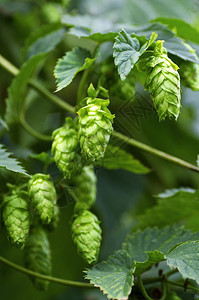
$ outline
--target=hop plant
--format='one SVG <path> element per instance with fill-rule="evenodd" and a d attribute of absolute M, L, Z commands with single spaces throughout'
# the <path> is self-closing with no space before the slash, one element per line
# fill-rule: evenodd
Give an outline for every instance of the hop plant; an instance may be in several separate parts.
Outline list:
<path fill-rule="evenodd" d="M 194 91 L 198 91 L 199 89 L 199 64 L 188 61 L 181 62 L 179 71 L 182 81 L 183 85 L 190 88 Z M 194 50 L 191 46 L 185 43 L 184 44 L 190 51 L 194 55 L 196 59 L 199 59 Z"/>
<path fill-rule="evenodd" d="M 92 206 L 96 199 L 96 183 L 97 181 L 93 166 L 85 166 L 82 170 L 82 172 L 74 177 L 74 183 L 76 188 L 75 193 L 75 199 L 77 202 L 76 207 L 76 211 L 80 210 L 81 209 L 88 209 Z"/>
<path fill-rule="evenodd" d="M 99 98 L 93 97 L 95 94 L 94 88 L 91 84 L 88 90 L 88 98 L 86 98 L 86 106 L 82 107 L 78 112 L 79 118 L 79 138 L 81 150 L 84 157 L 88 160 L 94 161 L 104 156 L 104 153 L 110 138 L 111 133 L 113 129 L 112 126 L 114 115 L 111 114 L 107 107 L 109 104 L 109 100 L 104 100 Z"/>
<path fill-rule="evenodd" d="M 66 121 L 64 126 L 59 128 L 54 131 L 52 135 L 53 139 L 52 148 L 52 152 L 54 156 L 54 159 L 59 169 L 63 174 L 65 178 L 69 179 L 76 173 L 81 169 L 81 161 L 80 157 L 78 153 L 78 149 L 79 145 L 78 140 L 78 135 L 76 125 L 72 120 L 72 118 L 66 118 Z"/>
<path fill-rule="evenodd" d="M 13 190 L 11 195 L 8 195 L 4 197 L 3 206 L 3 211 L 2 215 L 3 219 L 8 235 L 8 237 L 12 244 L 13 244 L 19 247 L 23 247 L 26 242 L 27 239 L 29 234 L 30 220 L 30 216 L 28 208 L 27 193 L 16 189 L 17 190 Z"/>
<path fill-rule="evenodd" d="M 97 261 L 98 256 L 100 248 L 101 240 L 101 229 L 99 225 L 99 222 L 97 218 L 94 214 L 87 210 L 81 210 L 75 219 L 72 225 L 72 237 L 74 244 L 75 245 L 80 256 L 89 264 L 91 264 Z"/>
<path fill-rule="evenodd" d="M 51 256 L 50 245 L 46 233 L 42 228 L 38 227 L 39 228 L 34 228 L 31 232 L 28 240 L 25 247 L 24 248 L 24 262 L 26 267 L 31 270 L 40 273 L 44 275 L 50 275 L 51 273 Z M 46 290 L 48 286 L 49 282 L 40 279 L 35 277 L 30 277 L 30 278 L 37 289 L 42 290 Z"/>
<path fill-rule="evenodd" d="M 60 217 L 59 214 L 60 216 L 60 210 L 58 206 L 56 204 L 54 208 L 54 213 L 52 218 L 49 224 L 45 224 L 45 228 L 49 230 L 50 231 L 51 231 L 55 230 L 58 226 L 59 221 Z"/>
<path fill-rule="evenodd" d="M 28 187 L 29 197 L 32 206 L 44 224 L 49 223 L 51 222 L 52 218 L 53 218 L 55 205 L 57 200 L 56 193 L 54 186 L 50 179 L 50 176 L 48 175 L 38 173 L 33 176 L 29 181 Z"/>
<path fill-rule="evenodd" d="M 159 116 L 159 120 L 163 120 L 167 117 L 177 119 L 179 115 L 180 109 L 180 101 L 181 97 L 180 86 L 180 78 L 178 72 L 178 66 L 171 61 L 167 56 L 166 51 L 163 47 L 163 41 L 157 41 L 154 51 L 150 57 L 144 58 L 139 61 L 137 65 L 139 70 L 146 71 L 147 75 L 146 74 L 145 88 L 148 89 L 154 103 L 155 108 Z"/>

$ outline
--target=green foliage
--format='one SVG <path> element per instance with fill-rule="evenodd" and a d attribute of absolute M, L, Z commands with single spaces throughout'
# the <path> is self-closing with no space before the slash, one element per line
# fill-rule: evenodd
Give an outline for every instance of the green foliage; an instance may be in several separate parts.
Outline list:
<path fill-rule="evenodd" d="M 29 180 L 28 187 L 28 192 L 30 200 L 31 205 L 40 218 L 43 223 L 46 224 L 50 223 L 53 217 L 54 213 L 55 206 L 57 199 L 56 192 L 53 184 L 50 179 L 50 176 L 48 175 L 37 173 Z"/>
<path fill-rule="evenodd" d="M 78 133 L 82 155 L 87 159 L 93 161 L 97 160 L 103 156 L 110 138 L 111 133 L 113 129 L 112 124 L 114 116 L 111 113 L 107 107 L 109 104 L 109 99 L 105 100 L 100 98 L 96 98 L 91 95 L 86 100 L 86 106 L 82 107 L 78 112 L 79 118 L 79 133 Z M 87 91 L 92 90 L 90 85 L 90 87 Z"/>
<path fill-rule="evenodd" d="M 39 54 L 41 55 L 33 56 L 31 59 L 24 63 L 20 70 L 19 74 L 14 78 L 8 90 L 8 97 L 6 100 L 6 104 L 7 104 L 6 108 L 5 121 L 6 121 L 8 125 L 13 125 L 14 123 L 18 123 L 20 119 L 22 111 L 22 108 L 24 104 L 24 99 L 25 93 L 28 82 L 33 72 L 41 61 L 45 58 L 45 54 Z"/>
<path fill-rule="evenodd" d="M 112 144 L 108 145 L 103 158 L 99 160 L 95 163 L 97 166 L 101 166 L 107 169 L 123 169 L 134 173 L 141 174 L 147 174 L 149 171 L 149 169 L 143 165 L 140 161 L 136 159 L 130 154 L 116 146 L 112 146 Z"/>
<path fill-rule="evenodd" d="M 59 91 L 70 84 L 75 76 L 81 71 L 82 71 L 88 68 L 92 65 L 96 58 L 91 58 L 91 55 L 89 51 L 85 49 L 81 48 L 75 48 L 71 51 L 67 52 L 63 58 L 59 59 L 56 65 L 54 70 L 54 74 L 56 78 L 57 87 L 56 91 Z"/>
<path fill-rule="evenodd" d="M 22 57 L 24 60 L 28 60 L 33 56 L 35 56 L 44 53 L 42 54 L 52 51 L 63 38 L 65 33 L 65 29 L 59 24 L 53 24 L 41 27 L 38 31 L 32 33 L 29 37 L 26 42 L 26 44 L 22 50 Z"/>
<path fill-rule="evenodd" d="M 29 176 L 27 172 L 25 171 L 23 167 L 21 167 L 19 162 L 14 158 L 13 158 L 9 156 L 13 154 L 8 152 L 2 147 L 4 146 L 0 144 L 0 168 L 6 168 L 8 170 L 13 171 L 11 172 L 21 173 L 21 174 Z"/>
<path fill-rule="evenodd" d="M 3 214 L 2 212 L 3 221 L 7 231 L 8 237 L 11 243 L 18 247 L 23 247 L 25 244 L 27 240 L 29 234 L 30 220 L 30 216 L 28 208 L 27 194 L 24 192 L 13 190 L 12 194 L 7 195 L 4 197 L 3 206 Z"/>
<path fill-rule="evenodd" d="M 145 84 L 146 89 L 148 89 L 152 98 L 156 110 L 159 116 L 159 121 L 163 120 L 167 117 L 177 119 L 179 115 L 180 109 L 180 101 L 181 97 L 180 88 L 180 78 L 178 72 L 177 73 L 178 66 L 173 63 L 168 57 L 163 48 L 161 41 L 158 41 L 153 52 L 149 57 L 141 59 L 137 66 L 140 71 L 146 71 L 147 73 Z"/>
<path fill-rule="evenodd" d="M 35 272 L 42 273 L 40 274 L 46 275 L 50 275 L 52 267 L 51 266 L 51 253 L 50 246 L 46 232 L 41 228 L 37 227 L 33 228 L 31 232 L 28 240 L 24 249 L 24 263 L 27 268 Z M 37 278 L 31 277 L 30 278 L 34 285 L 38 290 L 42 290 L 46 291 L 48 287 L 49 282 Z"/>
<path fill-rule="evenodd" d="M 159 198 L 157 204 L 145 211 L 146 212 L 138 217 L 138 221 L 137 228 L 145 228 L 149 226 L 155 226 L 162 227 L 168 224 L 172 224 L 177 223 L 184 224 L 188 228 L 198 231 L 199 229 L 199 221 L 197 217 L 197 212 L 199 208 L 199 191 L 191 189 L 178 189 L 174 190 L 169 190 L 164 193 L 157 196 Z M 186 207 L 186 209 L 182 208 Z"/>
<path fill-rule="evenodd" d="M 97 261 L 100 248 L 101 240 L 101 229 L 99 225 L 100 222 L 99 222 L 97 218 L 94 214 L 87 210 L 80 210 L 78 214 L 76 216 L 75 214 L 75 219 L 72 225 L 72 237 L 75 247 L 76 247 L 79 254 L 88 264 L 92 264 L 96 262 Z"/>
<path fill-rule="evenodd" d="M 86 278 L 106 293 L 109 298 L 120 299 L 127 298 L 131 291 L 131 287 L 133 282 L 133 276 L 143 272 L 153 265 L 166 259 L 168 264 L 173 268 L 174 263 L 171 264 L 170 257 L 172 257 L 172 250 L 175 254 L 175 247 L 173 251 L 174 246 L 182 242 L 181 246 L 186 245 L 187 240 L 191 241 L 198 238 L 198 234 L 193 234 L 191 231 L 185 230 L 181 227 L 167 226 L 161 230 L 154 228 L 149 228 L 142 232 L 140 231 L 128 236 L 126 240 L 123 244 L 122 249 L 117 251 L 105 261 L 95 266 L 91 269 L 86 271 Z M 186 249 L 184 253 L 189 253 L 190 249 Z M 194 271 L 193 265 L 190 268 L 193 273 Z M 179 268 L 180 273 L 184 275 L 183 271 Z M 190 245 L 195 244 L 197 242 L 190 242 Z M 188 278 L 192 278 L 187 272 Z M 121 278 L 121 280 L 117 280 L 117 278 Z"/>
<path fill-rule="evenodd" d="M 79 149 L 78 141 L 77 124 L 71 120 L 73 119 L 71 118 L 66 118 L 65 123 L 63 126 L 55 130 L 52 135 L 53 139 L 52 148 L 52 154 L 54 155 L 54 159 L 59 169 L 63 174 L 66 178 L 70 179 L 82 166 L 81 159 L 78 153 L 78 147 Z"/>
<path fill-rule="evenodd" d="M 199 265 L 198 261 L 199 249 L 199 241 L 189 241 L 178 245 L 172 249 L 171 250 L 166 256 L 168 265 L 173 268 L 173 267 L 177 268 L 182 275 L 185 279 L 187 278 L 195 280 L 199 285 Z"/>
<path fill-rule="evenodd" d="M 141 56 L 151 45 L 156 39 L 157 38 L 157 34 L 156 33 L 152 33 L 150 38 L 149 39 L 145 44 L 141 46 L 139 41 L 136 37 L 132 38 L 131 37 L 125 30 L 122 30 L 118 35 L 116 38 L 116 42 L 115 42 L 113 47 L 114 49 L 113 55 L 115 64 L 118 68 L 118 72 L 120 76 L 121 80 L 125 80 L 127 76 Z"/>

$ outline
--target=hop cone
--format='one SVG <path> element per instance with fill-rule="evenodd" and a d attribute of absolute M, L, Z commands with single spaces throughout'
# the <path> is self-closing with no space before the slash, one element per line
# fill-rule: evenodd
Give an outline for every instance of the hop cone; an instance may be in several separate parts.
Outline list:
<path fill-rule="evenodd" d="M 64 126 L 57 129 L 53 132 L 52 137 L 53 135 L 52 152 L 54 156 L 54 159 L 59 169 L 67 179 L 69 179 L 81 168 L 81 164 L 80 157 L 77 153 L 79 144 L 78 143 L 78 138 L 77 131 L 73 122 L 71 118 L 66 118 L 66 121 Z"/>
<path fill-rule="evenodd" d="M 49 230 L 49 231 L 53 231 L 54 230 L 58 227 L 60 211 L 59 207 L 56 204 L 54 208 L 54 213 L 52 218 L 49 224 L 45 224 L 45 228 Z"/>
<path fill-rule="evenodd" d="M 179 72 L 182 80 L 183 85 L 190 88 L 194 91 L 198 91 L 199 89 L 199 65 L 195 63 L 189 61 L 185 61 L 181 63 L 180 66 Z M 189 44 L 185 43 L 184 44 L 190 52 L 194 55 L 197 60 L 199 59 L 195 51 Z"/>
<path fill-rule="evenodd" d="M 177 119 L 179 115 L 180 109 L 180 101 L 181 97 L 180 90 L 180 79 L 179 75 L 177 71 L 178 67 L 169 59 L 162 45 L 163 43 L 162 41 L 158 41 L 154 50 L 153 54 L 149 57 L 141 60 L 138 64 L 138 69 L 142 70 L 147 72 L 145 86 L 149 91 L 154 103 L 155 108 L 159 116 L 159 120 L 163 120 L 167 117 Z"/>
<path fill-rule="evenodd" d="M 51 255 L 49 242 L 46 234 L 44 230 L 40 228 L 33 228 L 25 247 L 24 248 L 24 262 L 26 267 L 31 270 L 45 275 L 50 275 L 51 273 Z M 49 282 L 47 281 L 42 280 L 35 277 L 30 277 L 30 278 L 37 289 L 42 290 L 46 290 L 48 286 Z"/>
<path fill-rule="evenodd" d="M 75 199 L 77 202 L 76 206 L 76 211 L 83 209 L 88 209 L 92 206 L 96 199 L 96 180 L 97 182 L 96 176 L 94 172 L 93 166 L 85 166 L 80 174 L 75 176 L 74 180 L 75 188 L 76 186 L 75 195 Z"/>
<path fill-rule="evenodd" d="M 79 138 L 81 150 L 84 157 L 89 160 L 93 161 L 97 160 L 103 156 L 106 148 L 109 141 L 112 130 L 113 130 L 112 125 L 112 121 L 114 117 L 110 112 L 107 107 L 109 103 L 109 99 L 105 100 L 97 98 L 88 97 L 86 103 L 87 105 L 83 107 L 78 111 L 79 117 Z"/>
<path fill-rule="evenodd" d="M 11 243 L 19 247 L 23 247 L 28 237 L 29 233 L 30 220 L 30 216 L 28 208 L 27 195 L 25 192 L 21 192 L 13 191 L 11 195 L 7 196 L 5 196 L 4 201 L 3 211 L 2 215 L 3 219 L 8 235 L 9 239 Z"/>
<path fill-rule="evenodd" d="M 89 264 L 91 264 L 97 261 L 98 256 L 100 248 L 101 238 L 101 229 L 99 225 L 99 222 L 96 216 L 89 211 L 87 210 L 81 210 L 72 225 L 72 236 L 74 244 L 75 245 L 80 256 L 82 256 L 85 261 Z"/>
<path fill-rule="evenodd" d="M 30 201 L 32 206 L 35 210 L 44 224 L 48 223 L 52 220 L 54 213 L 54 209 L 56 202 L 56 192 L 53 184 L 50 179 L 50 176 L 48 175 L 38 173 L 33 176 L 29 181 L 28 188 Z"/>

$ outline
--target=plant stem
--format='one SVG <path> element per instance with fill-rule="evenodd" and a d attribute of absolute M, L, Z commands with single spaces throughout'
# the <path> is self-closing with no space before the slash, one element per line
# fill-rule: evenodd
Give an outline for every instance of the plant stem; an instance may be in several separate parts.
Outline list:
<path fill-rule="evenodd" d="M 157 156 L 163 159 L 196 172 L 199 172 L 199 168 L 196 166 L 176 157 L 168 154 L 162 151 L 156 149 L 138 141 L 134 139 L 128 137 L 118 132 L 114 131 L 113 131 L 112 135 L 119 139 L 124 141 L 128 144 L 147 152 L 155 156 Z M 47 99 L 56 104 L 62 108 L 72 113 L 75 113 L 75 107 L 65 102 L 60 98 L 50 92 L 44 87 L 39 84 L 33 80 L 30 80 L 29 83 L 31 86 L 47 98 Z M 13 75 L 17 75 L 19 71 L 19 70 L 2 56 L 0 54 L 0 65 L 9 72 Z M 29 124 L 23 122 L 23 125 L 30 134 L 30 130 L 34 136 L 39 138 L 39 137 L 35 131 L 30 129 L 30 126 L 26 126 Z"/>
<path fill-rule="evenodd" d="M 184 167 L 196 172 L 199 172 L 199 168 L 185 161 L 174 156 L 168 154 L 162 151 L 156 149 L 152 147 L 138 141 L 134 139 L 128 137 L 118 132 L 114 131 L 113 131 L 112 135 L 121 140 L 122 140 L 128 144 L 129 144 L 135 147 L 152 154 L 153 155 L 160 157 L 165 160 L 169 161 L 180 166 Z"/>
<path fill-rule="evenodd" d="M 40 84 L 37 82 L 33 80 L 29 80 L 29 85 L 39 92 L 41 94 L 47 98 L 49 100 L 65 110 L 71 112 L 73 115 L 75 112 L 75 107 L 62 100 L 62 99 L 57 96 L 53 94 Z"/>
<path fill-rule="evenodd" d="M 52 139 L 52 137 L 44 134 L 42 134 L 33 129 L 26 121 L 23 115 L 21 115 L 20 118 L 20 122 L 23 127 L 29 134 L 38 139 L 45 141 L 51 141 Z"/>
<path fill-rule="evenodd" d="M 184 285 L 179 283 L 174 282 L 169 280 L 167 280 L 167 282 L 168 284 L 182 288 L 184 288 Z M 192 290 L 198 293 L 199 295 L 199 289 L 194 287 L 194 286 L 189 285 L 185 288 L 188 289 Z"/>
<path fill-rule="evenodd" d="M 35 272 L 32 271 L 26 268 L 20 266 L 0 256 L 0 263 L 1 263 L 12 268 L 17 270 L 30 276 L 38 278 L 44 280 L 48 280 L 46 281 L 52 282 L 63 285 L 80 287 L 87 288 L 93 288 L 93 286 L 87 283 L 80 282 L 67 280 L 62 279 L 54 277 L 48 276 Z"/>
<path fill-rule="evenodd" d="M 143 295 L 146 300 L 153 300 L 147 293 L 143 284 L 143 283 L 142 279 L 140 275 L 137 276 L 138 280 L 138 284 L 141 291 Z"/>

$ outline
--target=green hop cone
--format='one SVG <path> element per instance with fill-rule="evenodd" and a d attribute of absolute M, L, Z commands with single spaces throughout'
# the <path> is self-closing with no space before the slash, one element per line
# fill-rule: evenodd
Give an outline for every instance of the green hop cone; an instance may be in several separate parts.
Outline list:
<path fill-rule="evenodd" d="M 52 219 L 54 214 L 54 210 L 57 199 L 56 192 L 53 184 L 50 179 L 50 176 L 48 175 L 38 173 L 33 176 L 29 181 L 28 188 L 29 193 L 29 197 L 31 204 L 35 211 L 39 216 L 42 222 L 42 223 L 46 224 L 50 223 Z"/>
<path fill-rule="evenodd" d="M 33 229 L 30 234 L 29 238 L 24 248 L 24 261 L 26 268 L 44 275 L 51 275 L 51 256 L 50 245 L 47 236 L 46 232 L 41 228 L 37 227 L 39 228 L 33 228 Z M 30 278 L 37 289 L 42 290 L 46 290 L 48 286 L 49 282 L 40 279 L 35 277 L 30 277 Z"/>
<path fill-rule="evenodd" d="M 180 75 L 183 85 L 187 87 L 192 89 L 194 91 L 198 91 L 199 89 L 199 64 L 197 64 L 193 62 L 188 61 L 184 61 L 180 64 L 180 68 L 179 71 Z M 195 51 L 189 44 L 185 43 L 184 44 L 188 49 L 195 57 L 198 61 L 199 59 L 197 55 L 196 55 Z"/>
<path fill-rule="evenodd" d="M 147 75 L 146 74 L 145 88 L 148 89 L 154 103 L 155 108 L 159 116 L 159 121 L 163 120 L 167 117 L 177 119 L 179 115 L 180 109 L 181 89 L 180 91 L 180 77 L 177 71 L 179 67 L 170 60 L 165 52 L 162 41 L 157 41 L 153 53 L 150 57 L 144 58 L 139 61 L 137 65 L 139 70 L 146 71 Z"/>
<path fill-rule="evenodd" d="M 72 225 L 72 237 L 74 244 L 76 247 L 79 254 L 88 264 L 92 264 L 96 262 L 97 261 L 100 248 L 101 240 L 101 229 L 99 225 L 99 221 L 95 215 L 89 211 L 87 210 L 81 210 L 75 219 Z"/>
<path fill-rule="evenodd" d="M 96 185 L 97 179 L 94 170 L 93 166 L 85 166 L 82 170 L 82 172 L 74 177 L 75 195 L 75 199 L 77 203 L 75 207 L 76 208 L 76 212 L 79 210 L 84 209 L 88 209 L 92 206 L 96 199 Z"/>
<path fill-rule="evenodd" d="M 112 126 L 114 115 L 111 114 L 107 107 L 109 104 L 109 99 L 105 100 L 98 98 L 87 97 L 86 100 L 86 106 L 82 107 L 78 112 L 79 118 L 79 138 L 82 155 L 88 160 L 94 161 L 99 159 L 99 158 L 103 157 L 113 129 Z M 89 89 L 92 90 L 92 85 L 90 85 Z"/>
<path fill-rule="evenodd" d="M 72 121 L 72 118 L 66 118 L 66 122 L 65 122 L 64 126 L 61 127 L 55 130 L 52 135 L 53 139 L 52 148 L 52 154 L 54 155 L 54 159 L 59 169 L 63 174 L 65 178 L 69 179 L 76 173 L 81 169 L 81 159 L 78 153 L 79 144 L 78 141 L 78 135 L 76 126 L 75 122 Z"/>
<path fill-rule="evenodd" d="M 21 192 L 13 190 L 12 194 L 4 197 L 3 208 L 2 216 L 7 231 L 8 237 L 11 243 L 18 247 L 23 247 L 26 242 L 27 239 L 29 234 L 30 220 L 30 216 L 28 208 L 28 200 L 27 202 L 28 197 L 26 192 Z"/>
<path fill-rule="evenodd" d="M 55 230 L 58 226 L 59 221 L 60 217 L 60 209 L 56 204 L 54 208 L 54 213 L 52 218 L 49 224 L 45 224 L 45 228 L 50 231 L 51 231 Z"/>

